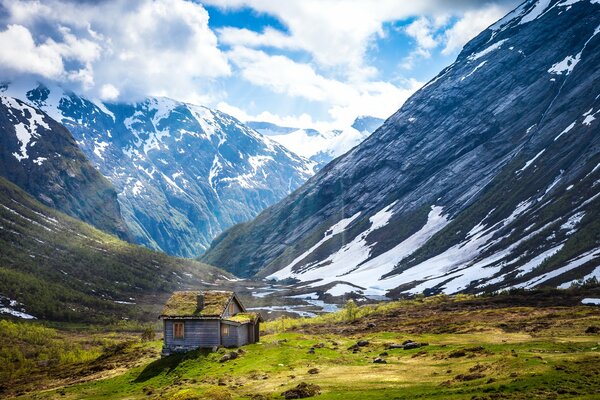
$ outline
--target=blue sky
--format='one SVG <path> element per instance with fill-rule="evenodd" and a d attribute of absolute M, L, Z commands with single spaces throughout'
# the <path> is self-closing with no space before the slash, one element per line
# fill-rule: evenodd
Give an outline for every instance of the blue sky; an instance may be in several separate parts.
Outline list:
<path fill-rule="evenodd" d="M 466 42 L 518 4 L 518 0 L 418 0 L 362 0 L 106 0 L 81 2 L 66 0 L 28 1 L 20 0 L 0 0 L 0 79 L 9 81 L 23 76 L 56 82 L 92 97 L 110 101 L 133 101 L 148 95 L 159 95 L 218 108 L 243 120 L 263 120 L 284 125 L 325 129 L 348 126 L 357 115 L 390 116 L 416 90 L 454 60 Z"/>

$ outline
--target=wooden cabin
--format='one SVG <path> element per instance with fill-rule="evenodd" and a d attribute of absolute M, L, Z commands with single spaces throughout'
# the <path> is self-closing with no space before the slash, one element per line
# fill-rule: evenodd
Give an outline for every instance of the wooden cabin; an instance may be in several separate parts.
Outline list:
<path fill-rule="evenodd" d="M 160 317 L 163 321 L 164 329 L 164 335 L 163 356 L 169 355 L 175 352 L 183 352 L 199 348 L 238 347 L 250 343 L 255 343 L 259 341 L 259 324 L 261 320 L 260 314 L 247 312 L 235 293 L 230 291 L 180 291 L 172 294 L 164 307 Z"/>

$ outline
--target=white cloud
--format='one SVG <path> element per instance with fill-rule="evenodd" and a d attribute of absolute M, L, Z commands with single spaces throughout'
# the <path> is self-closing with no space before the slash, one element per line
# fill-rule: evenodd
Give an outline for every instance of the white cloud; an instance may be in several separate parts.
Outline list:
<path fill-rule="evenodd" d="M 387 117 L 399 108 L 410 95 L 423 84 L 415 80 L 407 80 L 401 88 L 391 83 L 378 81 L 364 82 L 345 82 L 323 76 L 317 73 L 311 65 L 297 62 L 287 57 L 280 55 L 270 55 L 262 51 L 254 50 L 241 47 L 236 47 L 228 53 L 230 59 L 240 70 L 242 77 L 254 85 L 267 88 L 276 93 L 291 97 L 298 97 L 323 103 L 332 119 L 332 125 L 343 126 L 350 125 L 357 115 L 372 115 L 378 117 Z M 312 126 L 306 124 L 295 125 L 303 128 L 312 127 L 318 122 L 313 122 Z M 245 115 L 246 120 L 250 119 Z"/>
<path fill-rule="evenodd" d="M 105 84 L 101 86 L 100 94 L 100 98 L 105 101 L 113 101 L 117 99 L 118 99 L 120 93 L 119 91 L 114 85 L 110 84 Z"/>
<path fill-rule="evenodd" d="M 308 64 L 296 62 L 285 56 L 279 55 L 270 55 L 264 52 L 241 47 L 237 47 L 228 53 L 230 60 L 240 68 L 242 76 L 254 85 L 266 87 L 274 92 L 291 96 L 296 96 L 315 101 L 324 101 L 333 102 L 342 101 L 352 95 L 353 89 L 344 83 L 332 79 L 328 79 L 316 73 L 312 66 Z"/>
<path fill-rule="evenodd" d="M 209 15 L 201 5 L 184 0 L 147 0 L 132 2 L 121 0 L 82 3 L 60 0 L 50 0 L 43 3 L 13 0 L 4 0 L 7 24 L 11 30 L 3 32 L 5 45 L 0 56 L 0 71 L 27 72 L 62 81 L 75 81 L 92 95 L 97 96 L 107 93 L 103 85 L 110 84 L 114 88 L 109 93 L 129 97 L 165 94 L 183 100 L 206 99 L 211 80 L 230 74 L 230 68 L 225 55 L 217 48 L 217 38 L 208 25 Z"/>
<path fill-rule="evenodd" d="M 9 73 L 29 73 L 38 74 L 44 77 L 51 78 L 60 78 L 64 73 L 64 67 L 61 55 L 54 42 L 50 40 L 40 44 L 36 44 L 31 34 L 27 28 L 20 25 L 9 25 L 6 30 L 0 33 L 0 65 Z"/>
<path fill-rule="evenodd" d="M 255 46 L 263 45 L 288 47 L 290 42 L 296 47 L 309 52 L 320 66 L 341 68 L 351 80 L 363 80 L 371 78 L 377 73 L 374 69 L 365 64 L 365 53 L 374 40 L 384 35 L 383 24 L 416 16 L 426 15 L 434 22 L 452 15 L 462 17 L 467 12 L 489 8 L 490 1 L 464 0 L 452 2 L 437 0 L 404 1 L 392 0 L 365 1 L 347 0 L 304 0 L 300 1 L 244 0 L 204 0 L 205 3 L 227 8 L 249 7 L 259 12 L 267 13 L 279 19 L 288 28 L 290 40 L 285 39 L 286 35 L 269 33 L 252 35 L 248 32 L 228 32 L 221 38 L 233 45 Z M 505 12 L 520 0 L 497 0 L 502 6 L 492 6 Z M 432 45 L 435 38 L 420 35 L 421 44 Z M 453 46 L 460 42 L 458 28 L 456 34 L 449 36 Z M 470 16 L 481 17 L 477 13 Z M 479 22 L 475 20 L 475 25 L 480 26 Z"/>
<path fill-rule="evenodd" d="M 491 5 L 485 8 L 466 12 L 462 18 L 453 25 L 450 29 L 445 32 L 445 46 L 441 53 L 447 55 L 461 49 L 467 42 L 506 14 L 506 9 L 500 7 L 496 5 Z"/>
<path fill-rule="evenodd" d="M 217 29 L 220 42 L 224 44 L 239 46 L 256 47 L 274 47 L 284 49 L 298 49 L 299 45 L 295 42 L 291 36 L 270 27 L 265 28 L 263 32 L 260 33 L 243 28 L 226 27 Z"/>

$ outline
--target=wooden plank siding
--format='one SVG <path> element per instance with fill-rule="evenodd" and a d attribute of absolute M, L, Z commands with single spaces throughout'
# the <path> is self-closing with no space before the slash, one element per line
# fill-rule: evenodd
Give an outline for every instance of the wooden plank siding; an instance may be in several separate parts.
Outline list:
<path fill-rule="evenodd" d="M 224 325 L 228 326 L 229 330 L 229 334 L 227 335 L 222 335 L 221 338 L 221 344 L 226 347 L 237 347 L 241 345 L 239 345 L 238 336 L 238 330 L 240 327 L 236 325 L 224 323 L 222 321 L 222 325 Z"/>
<path fill-rule="evenodd" d="M 220 345 L 220 323 L 219 319 L 191 320 L 164 319 L 164 346 L 169 353 L 177 351 L 185 351 L 201 347 L 208 348 Z M 175 339 L 173 335 L 173 322 L 184 322 L 184 339 Z"/>

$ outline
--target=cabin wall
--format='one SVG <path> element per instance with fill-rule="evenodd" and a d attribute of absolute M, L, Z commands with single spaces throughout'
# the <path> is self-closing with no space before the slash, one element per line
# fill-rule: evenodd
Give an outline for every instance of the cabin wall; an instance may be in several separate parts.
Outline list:
<path fill-rule="evenodd" d="M 198 348 L 209 348 L 220 345 L 220 320 L 178 320 L 164 319 L 164 349 L 169 353 L 179 351 L 186 351 Z M 174 339 L 173 322 L 184 322 L 184 339 Z"/>
<path fill-rule="evenodd" d="M 223 324 L 223 325 L 227 325 L 229 328 L 229 334 L 227 335 L 222 335 L 221 338 L 221 344 L 226 347 L 235 347 L 239 346 L 238 335 L 239 326 L 227 324 Z"/>
<path fill-rule="evenodd" d="M 248 328 L 251 324 L 244 324 L 238 327 L 238 346 L 242 346 L 249 343 L 248 336 Z"/>

